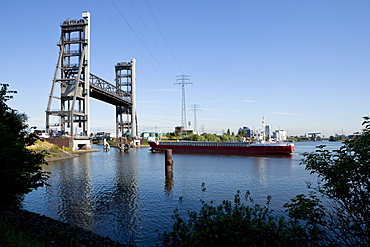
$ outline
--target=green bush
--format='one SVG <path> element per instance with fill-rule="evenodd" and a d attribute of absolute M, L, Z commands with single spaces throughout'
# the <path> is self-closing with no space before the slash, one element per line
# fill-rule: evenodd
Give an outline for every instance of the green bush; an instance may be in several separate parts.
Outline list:
<path fill-rule="evenodd" d="M 63 157 L 63 156 L 57 153 L 49 153 L 51 154 L 47 154 L 48 159 L 49 158 L 62 157 Z"/>
<path fill-rule="evenodd" d="M 62 149 L 67 152 L 71 152 L 72 150 L 72 148 L 70 147 L 63 147 Z"/>
<path fill-rule="evenodd" d="M 25 194 L 38 187 L 45 185 L 48 178 L 48 173 L 42 171 L 42 164 L 46 164 L 44 159 L 46 152 L 37 152 L 26 148 L 32 145 L 39 139 L 34 135 L 28 135 L 26 131 L 28 125 L 26 124 L 27 116 L 9 107 L 6 103 L 11 97 L 7 94 L 16 92 L 7 90 L 8 84 L 0 84 L 0 143 L 0 158 L 1 162 L 0 169 L 0 209 L 4 209 L 8 207 L 19 206 L 24 194 Z"/>
<path fill-rule="evenodd" d="M 58 151 L 60 149 L 58 145 L 53 145 L 52 148 L 53 151 Z"/>
<path fill-rule="evenodd" d="M 331 151 L 326 150 L 324 145 L 318 147 L 317 151 L 313 153 L 306 153 L 302 162 L 306 169 L 313 173 L 318 175 L 321 179 L 317 185 L 307 184 L 312 191 L 307 195 L 299 195 L 295 198 L 285 205 L 290 217 L 301 220 L 308 230 L 320 235 L 324 238 L 320 245 L 345 246 L 370 246 L 370 118 L 365 116 L 363 124 L 364 128 L 361 134 L 358 138 L 351 140 L 346 140 L 340 149 Z M 321 202 L 324 198 L 325 203 Z"/>
<path fill-rule="evenodd" d="M 206 139 L 202 136 L 195 134 L 193 134 L 189 136 L 189 139 L 192 141 L 200 141 L 204 142 L 205 140 Z"/>
<path fill-rule="evenodd" d="M 176 208 L 173 218 L 175 221 L 171 231 L 158 235 L 164 246 L 309 246 L 313 241 L 304 229 L 295 220 L 287 220 L 283 217 L 273 216 L 273 211 L 269 209 L 270 197 L 268 197 L 267 206 L 262 206 L 253 203 L 253 200 L 249 196 L 249 192 L 245 193 L 244 201 L 252 205 L 247 205 L 242 202 L 240 191 L 238 191 L 233 202 L 225 200 L 219 205 L 214 205 L 214 202 L 207 203 L 201 201 L 202 207 L 199 213 L 190 210 L 185 218 L 181 217 L 179 210 Z"/>

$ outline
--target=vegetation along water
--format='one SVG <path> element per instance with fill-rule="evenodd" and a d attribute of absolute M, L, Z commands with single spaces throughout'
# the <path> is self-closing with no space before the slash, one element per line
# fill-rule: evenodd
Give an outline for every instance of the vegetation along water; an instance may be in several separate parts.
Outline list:
<path fill-rule="evenodd" d="M 49 180 L 50 187 L 43 187 L 30 193 L 26 196 L 23 204 L 25 209 L 85 228 L 118 241 L 125 243 L 133 242 L 139 245 L 150 245 L 158 241 L 156 229 L 160 232 L 171 229 L 173 222 L 171 216 L 177 206 L 184 215 L 189 210 L 198 210 L 201 206 L 200 200 L 220 202 L 233 199 L 238 189 L 243 193 L 249 190 L 253 199 L 258 203 L 265 204 L 267 195 L 271 196 L 271 208 L 283 215 L 283 205 L 296 195 L 307 192 L 306 181 L 316 181 L 316 176 L 308 173 L 300 163 L 303 152 L 314 151 L 317 145 L 326 144 L 330 149 L 337 148 L 342 144 L 338 142 L 302 142 L 296 144 L 296 151 L 291 157 L 264 157 L 184 154 L 173 154 L 174 168 L 172 174 L 166 174 L 164 164 L 164 153 L 151 153 L 147 147 L 131 149 L 129 153 L 123 153 L 113 148 L 108 152 L 103 151 L 83 154 L 75 158 L 51 162 L 44 168 L 52 174 Z M 206 190 L 201 189 L 204 182 Z"/>
<path fill-rule="evenodd" d="M 1 245 L 14 245 L 13 236 L 22 241 L 24 235 L 15 233 L 8 221 L 10 213 L 21 214 L 14 209 L 21 205 L 26 209 L 93 232 L 120 242 L 143 246 L 159 244 L 166 246 L 213 246 L 221 243 L 226 246 L 326 246 L 368 246 L 370 242 L 370 166 L 370 117 L 364 117 L 362 133 L 355 139 L 342 142 L 307 142 L 297 143 L 295 153 L 288 157 L 185 154 L 174 154 L 175 167 L 173 171 L 164 170 L 164 154 L 149 152 L 148 148 L 133 149 L 128 153 L 122 153 L 115 149 L 85 154 L 65 160 L 53 161 L 46 165 L 43 153 L 28 148 L 38 139 L 25 133 L 27 115 L 21 114 L 7 106 L 6 101 L 10 99 L 6 85 L 2 84 L 0 92 L 0 131 L 5 140 L 0 143 L 2 199 L 0 205 Z M 64 240 L 66 245 L 52 241 L 55 246 L 79 246 L 80 237 L 73 230 Z M 84 233 L 89 247 L 111 240 Z M 61 228 L 46 227 L 48 238 L 53 234 L 67 236 L 60 233 Z M 44 225 L 49 220 L 45 219 L 38 222 Z M 51 185 L 43 188 L 46 181 Z M 16 220 L 20 215 L 14 215 Z M 35 219 L 41 219 L 34 214 Z"/>

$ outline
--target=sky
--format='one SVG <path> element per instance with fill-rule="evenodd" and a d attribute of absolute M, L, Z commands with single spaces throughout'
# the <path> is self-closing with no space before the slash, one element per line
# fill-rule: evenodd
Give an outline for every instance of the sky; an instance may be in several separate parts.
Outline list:
<path fill-rule="evenodd" d="M 186 85 L 186 119 L 191 122 L 190 129 L 194 128 L 194 111 L 190 111 L 192 105 L 197 104 L 200 110 L 196 112 L 197 130 L 220 134 L 228 130 L 235 133 L 243 126 L 262 128 L 262 117 L 272 130 L 283 129 L 290 135 L 303 135 L 310 132 L 319 132 L 326 136 L 337 134 L 351 134 L 362 129 L 362 117 L 370 114 L 370 82 L 370 1 L 318 0 L 236 0 L 232 1 L 204 0 L 193 1 L 149 0 L 98 0 L 30 1 L 0 1 L 0 82 L 10 84 L 9 89 L 19 92 L 8 102 L 10 106 L 29 116 L 29 125 L 44 129 L 46 109 L 59 52 L 60 24 L 66 19 L 80 19 L 83 11 L 89 11 L 91 16 L 90 69 L 92 73 L 110 82 L 114 82 L 114 66 L 119 62 L 128 62 L 132 58 L 136 58 L 138 132 L 151 131 L 172 132 L 181 122 L 181 87 L 175 84 L 180 74 L 189 75 L 191 85 Z M 115 132 L 115 107 L 91 98 L 91 131 Z"/>

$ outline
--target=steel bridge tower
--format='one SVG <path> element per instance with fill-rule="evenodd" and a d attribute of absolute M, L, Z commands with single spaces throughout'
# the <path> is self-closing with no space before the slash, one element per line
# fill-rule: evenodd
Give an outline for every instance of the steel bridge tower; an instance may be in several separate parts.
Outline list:
<path fill-rule="evenodd" d="M 77 128 L 81 129 L 81 135 L 86 136 L 90 135 L 89 102 L 90 97 L 97 99 L 116 106 L 116 136 L 118 139 L 120 132 L 122 137 L 127 137 L 134 138 L 138 137 L 138 132 L 136 110 L 136 75 L 135 68 L 136 60 L 132 58 L 130 62 L 120 62 L 115 66 L 116 78 L 116 85 L 112 84 L 97 76 L 90 73 L 90 12 L 82 12 L 82 19 L 76 20 L 66 20 L 61 25 L 61 34 L 60 41 L 58 45 L 60 49 L 58 61 L 55 72 L 50 95 L 46 112 L 46 131 L 50 131 L 51 126 L 60 126 L 61 132 L 67 132 L 68 128 L 72 137 L 77 134 Z M 58 124 L 51 124 L 51 117 L 58 117 Z"/>
<path fill-rule="evenodd" d="M 46 112 L 46 131 L 49 132 L 51 125 L 50 120 L 50 116 L 56 116 L 60 118 L 60 127 L 62 132 L 66 132 L 68 127 L 70 130 L 70 135 L 74 137 L 76 127 L 82 128 L 81 134 L 86 136 L 90 133 L 89 114 L 89 103 L 90 85 L 89 81 L 90 73 L 90 48 L 89 44 L 90 40 L 90 12 L 82 12 L 82 19 L 76 20 L 66 20 L 61 25 L 61 35 L 59 44 L 60 50 L 50 95 Z M 53 104 L 53 99 L 60 100 L 60 109 L 56 110 L 52 110 Z M 61 88 L 56 88 L 58 84 Z M 61 92 L 55 92 L 59 90 Z"/>
<path fill-rule="evenodd" d="M 118 137 L 120 132 L 122 137 L 132 136 L 133 138 L 138 137 L 137 119 L 136 110 L 136 68 L 135 70 L 136 63 L 136 59 L 131 59 L 131 62 L 124 62 L 118 63 L 115 67 L 116 79 L 116 88 L 122 91 L 127 95 L 128 95 L 132 104 L 130 105 L 124 105 L 122 106 L 116 105 L 116 136 Z"/>

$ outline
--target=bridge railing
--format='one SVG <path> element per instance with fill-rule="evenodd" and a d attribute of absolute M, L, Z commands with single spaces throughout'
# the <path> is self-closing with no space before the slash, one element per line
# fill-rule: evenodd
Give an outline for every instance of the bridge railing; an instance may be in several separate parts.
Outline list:
<path fill-rule="evenodd" d="M 90 84 L 91 84 L 105 91 L 121 97 L 129 99 L 131 94 L 120 89 L 116 86 L 106 81 L 101 78 L 97 77 L 96 75 L 90 74 Z"/>

